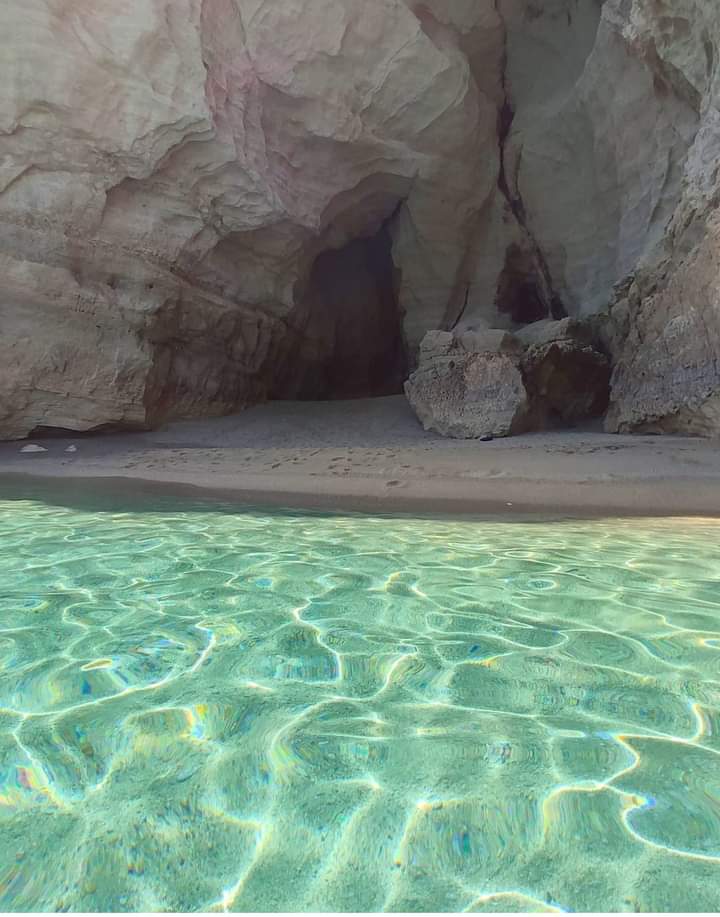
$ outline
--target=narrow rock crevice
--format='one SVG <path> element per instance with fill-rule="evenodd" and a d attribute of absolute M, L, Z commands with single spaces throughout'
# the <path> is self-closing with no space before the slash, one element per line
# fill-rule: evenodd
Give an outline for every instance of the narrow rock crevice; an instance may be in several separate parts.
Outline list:
<path fill-rule="evenodd" d="M 514 324 L 521 325 L 532 323 L 548 317 L 548 308 L 537 278 L 535 262 L 530 253 L 516 244 L 511 243 L 506 250 L 505 263 L 498 279 L 496 302 L 501 311 L 508 314 Z"/>
<path fill-rule="evenodd" d="M 516 168 L 516 174 L 509 178 L 508 171 L 508 144 L 515 116 L 508 84 L 508 30 L 501 7 L 501 0 L 495 0 L 495 10 L 502 24 L 503 32 L 503 46 L 501 60 L 500 81 L 502 102 L 498 110 L 497 127 L 499 162 L 498 187 L 521 231 L 524 248 L 514 243 L 507 248 L 504 268 L 499 278 L 496 294 L 496 306 L 499 312 L 509 314 L 515 324 L 525 324 L 549 317 L 560 319 L 568 315 L 561 298 L 554 289 L 551 275 L 546 259 L 538 242 L 529 228 L 526 210 L 518 185 L 519 158 Z"/>

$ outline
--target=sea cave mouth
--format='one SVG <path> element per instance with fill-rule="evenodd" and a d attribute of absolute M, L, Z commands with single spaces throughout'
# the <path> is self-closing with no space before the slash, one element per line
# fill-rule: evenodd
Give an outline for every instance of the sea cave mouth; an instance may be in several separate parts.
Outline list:
<path fill-rule="evenodd" d="M 403 331 L 403 317 L 398 302 L 399 277 L 392 259 L 392 238 L 388 219 L 374 235 L 352 239 L 341 247 L 323 251 L 314 260 L 297 314 L 292 323 L 284 357 L 271 394 L 273 400 L 343 400 L 387 396 L 401 393 L 408 370 L 407 349 Z"/>

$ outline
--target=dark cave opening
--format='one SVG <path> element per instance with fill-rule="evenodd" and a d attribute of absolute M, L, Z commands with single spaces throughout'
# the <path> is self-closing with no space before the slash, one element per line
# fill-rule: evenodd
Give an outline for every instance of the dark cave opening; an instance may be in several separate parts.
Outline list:
<path fill-rule="evenodd" d="M 407 354 L 397 293 L 398 279 L 392 256 L 392 240 L 387 221 L 375 235 L 351 241 L 341 248 L 325 251 L 315 258 L 301 302 L 299 313 L 291 330 L 285 356 L 272 393 L 272 398 L 286 400 L 334 400 L 384 396 L 401 393 L 408 368 Z"/>
<path fill-rule="evenodd" d="M 517 245 L 510 244 L 506 252 L 505 263 L 499 278 L 496 295 L 496 304 L 498 311 L 509 315 L 512 322 L 519 325 L 531 324 L 549 316 L 550 310 L 544 301 L 531 257 Z"/>

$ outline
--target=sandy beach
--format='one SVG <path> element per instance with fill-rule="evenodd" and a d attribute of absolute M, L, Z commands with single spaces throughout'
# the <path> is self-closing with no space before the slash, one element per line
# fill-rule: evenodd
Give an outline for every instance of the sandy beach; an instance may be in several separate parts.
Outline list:
<path fill-rule="evenodd" d="M 535 434 L 489 442 L 449 440 L 423 431 L 403 397 L 328 403 L 274 402 L 225 418 L 173 424 L 152 433 L 81 435 L 35 440 L 49 451 L 35 454 L 21 453 L 24 441 L 0 444 L 0 472 L 7 485 L 25 476 L 82 481 L 112 479 L 126 487 L 148 481 L 185 492 L 222 494 L 250 504 L 349 510 L 516 514 L 558 512 L 566 514 L 720 515 L 720 452 L 717 441 L 686 437 L 618 436 L 590 430 Z M 78 451 L 65 452 L 73 444 Z"/>

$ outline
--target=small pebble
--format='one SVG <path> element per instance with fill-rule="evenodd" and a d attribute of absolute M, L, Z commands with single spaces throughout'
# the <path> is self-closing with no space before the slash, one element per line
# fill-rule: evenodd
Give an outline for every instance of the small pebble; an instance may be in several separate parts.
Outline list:
<path fill-rule="evenodd" d="M 76 446 L 74 445 L 69 445 L 65 450 L 66 453 L 75 453 L 78 451 Z"/>
<path fill-rule="evenodd" d="M 20 449 L 20 453 L 44 453 L 49 451 L 46 448 L 36 444 L 28 444 Z"/>
<path fill-rule="evenodd" d="M 490 434 L 488 434 L 481 437 L 480 438 L 480 442 L 490 442 L 494 440 L 494 436 Z"/>

